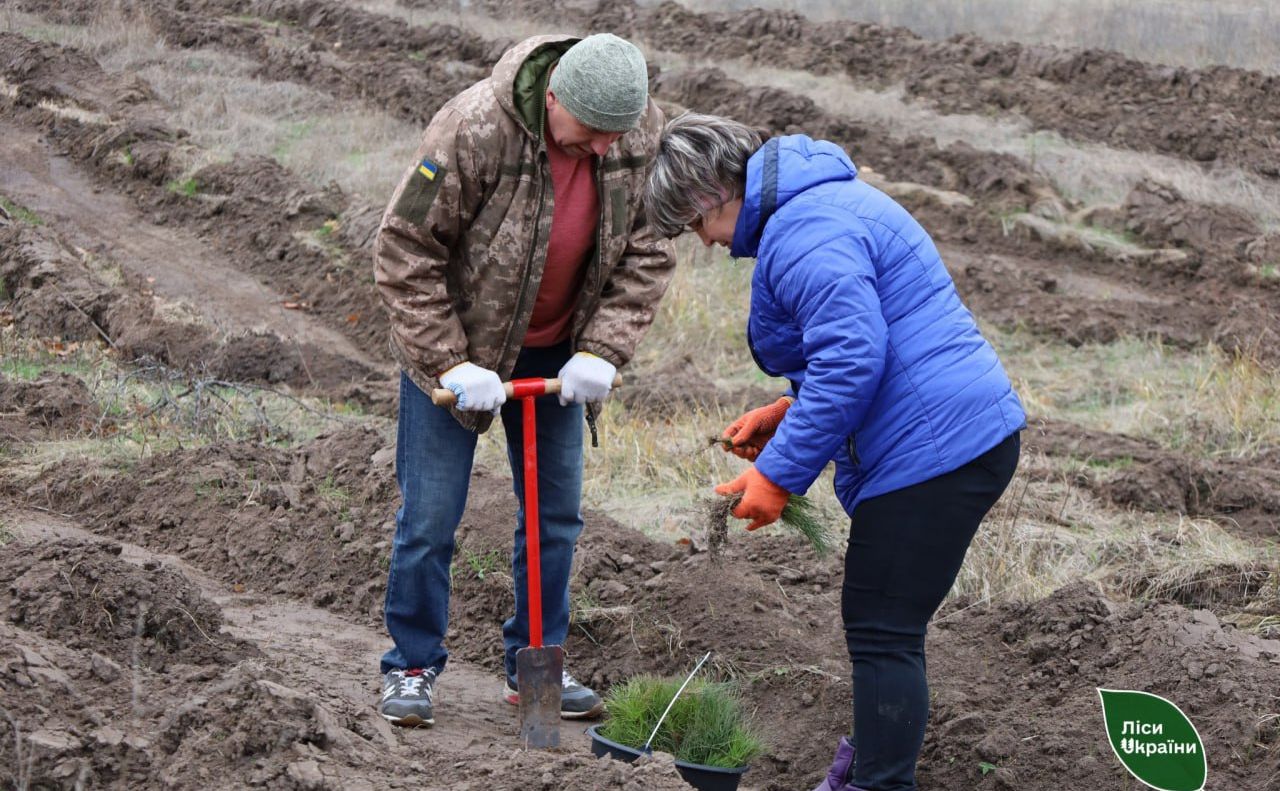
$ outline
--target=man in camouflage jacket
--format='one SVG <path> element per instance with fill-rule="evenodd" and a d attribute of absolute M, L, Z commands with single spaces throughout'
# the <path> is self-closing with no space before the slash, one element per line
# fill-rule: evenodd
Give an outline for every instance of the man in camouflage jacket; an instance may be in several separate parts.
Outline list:
<path fill-rule="evenodd" d="M 648 327 L 674 268 L 673 248 L 650 229 L 639 201 L 665 119 L 648 95 L 645 59 L 633 45 L 605 33 L 586 39 L 542 35 L 514 45 L 499 61 L 490 76 L 453 98 L 434 117 L 382 220 L 375 246 L 375 279 L 391 319 L 390 348 L 402 368 L 396 472 L 402 496 L 388 578 L 384 617 L 395 645 L 382 657 L 383 693 L 379 711 L 392 723 L 407 725 L 432 724 L 435 678 L 443 671 L 454 535 L 465 505 L 476 439 L 501 414 L 518 501 L 523 494 L 522 437 L 518 403 L 506 404 L 500 382 L 511 378 L 559 376 L 565 384 L 561 397 L 540 397 L 537 404 L 544 641 L 562 645 L 568 629 L 568 577 L 581 520 L 583 407 L 607 395 L 617 368 L 625 364 Z M 520 510 L 514 547 L 515 613 L 504 625 L 507 701 L 518 704 L 514 652 L 528 644 L 523 514 Z M 562 716 L 595 717 L 603 708 L 598 695 L 565 673 Z M 440 385 L 457 393 L 457 404 L 450 412 L 433 405 L 426 394 Z"/>

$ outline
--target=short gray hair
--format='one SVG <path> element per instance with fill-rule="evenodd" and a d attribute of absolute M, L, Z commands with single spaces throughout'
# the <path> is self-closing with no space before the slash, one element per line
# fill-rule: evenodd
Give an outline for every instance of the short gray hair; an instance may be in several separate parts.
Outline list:
<path fill-rule="evenodd" d="M 664 128 L 653 167 L 646 184 L 645 211 L 650 223 L 661 236 L 670 238 L 678 235 L 705 210 L 745 195 L 747 161 L 762 145 L 761 135 L 750 127 L 728 118 L 688 112 L 672 119 Z"/>

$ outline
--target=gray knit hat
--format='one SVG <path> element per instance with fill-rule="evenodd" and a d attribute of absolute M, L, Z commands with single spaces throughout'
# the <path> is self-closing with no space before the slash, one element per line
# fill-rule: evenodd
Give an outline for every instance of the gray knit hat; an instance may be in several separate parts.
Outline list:
<path fill-rule="evenodd" d="M 587 126 L 603 131 L 624 132 L 634 128 L 646 106 L 648 97 L 648 76 L 645 58 L 636 46 L 617 36 L 608 33 L 591 35 L 574 44 L 559 60 L 549 82 L 549 87 L 556 97 L 575 118 Z"/>

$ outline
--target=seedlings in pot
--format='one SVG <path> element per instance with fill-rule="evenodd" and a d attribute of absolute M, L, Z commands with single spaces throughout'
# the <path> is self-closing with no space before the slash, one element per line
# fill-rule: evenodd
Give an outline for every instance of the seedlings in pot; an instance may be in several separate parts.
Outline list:
<path fill-rule="evenodd" d="M 672 753 L 680 762 L 722 768 L 743 767 L 763 752 L 764 744 L 746 715 L 741 701 L 730 685 L 695 679 L 675 701 L 650 745 L 653 750 Z M 611 689 L 607 697 L 608 720 L 599 729 L 600 735 L 615 742 L 641 750 L 680 686 L 684 679 L 667 679 L 650 676 L 637 676 Z"/>

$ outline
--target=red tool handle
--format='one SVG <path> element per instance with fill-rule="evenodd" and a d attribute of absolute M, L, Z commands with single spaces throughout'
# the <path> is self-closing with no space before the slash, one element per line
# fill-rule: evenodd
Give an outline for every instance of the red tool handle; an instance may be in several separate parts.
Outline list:
<path fill-rule="evenodd" d="M 541 382 L 545 385 L 545 389 L 537 395 L 550 394 L 557 394 L 561 392 L 561 381 L 557 378 L 528 380 L 515 380 L 502 383 L 508 400 L 523 397 L 515 394 L 515 382 L 522 381 L 529 382 L 536 381 Z M 451 407 L 456 403 L 457 398 L 454 392 L 445 388 L 436 388 L 431 391 L 430 396 L 435 405 L 443 407 Z M 620 375 L 616 375 L 611 387 L 618 388 L 622 384 Z"/>
<path fill-rule="evenodd" d="M 542 623 L 538 485 L 536 426 L 536 397 L 545 394 L 547 389 L 547 380 L 541 379 L 512 380 L 512 398 L 522 399 L 523 432 L 524 442 L 523 471 L 525 506 L 525 520 L 530 648 L 543 648 Z"/>

